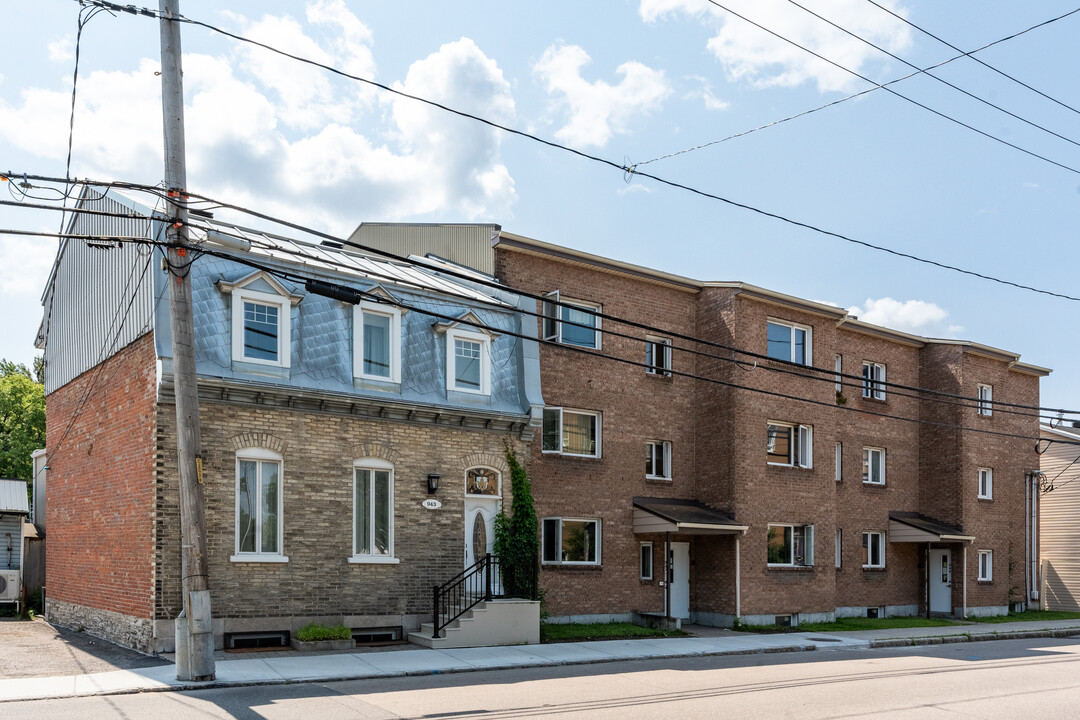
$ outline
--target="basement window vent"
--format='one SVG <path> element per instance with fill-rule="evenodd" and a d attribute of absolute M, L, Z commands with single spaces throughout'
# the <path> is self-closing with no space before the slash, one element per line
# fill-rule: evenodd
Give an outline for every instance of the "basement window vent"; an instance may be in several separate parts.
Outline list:
<path fill-rule="evenodd" d="M 775 625 L 784 627 L 788 627 L 797 624 L 794 620 L 794 616 L 789 614 L 790 615 L 775 615 Z"/>
<path fill-rule="evenodd" d="M 352 630 L 352 637 L 358 646 L 363 645 L 375 645 L 399 643 L 403 641 L 404 634 L 402 626 L 390 626 L 388 627 L 360 628 Z"/>
<path fill-rule="evenodd" d="M 884 606 L 880 607 L 868 607 L 866 618 L 882 618 L 886 617 L 885 608 Z"/>
<path fill-rule="evenodd" d="M 224 637 L 224 644 L 227 649 L 253 649 L 290 647 L 290 633 L 286 631 L 272 631 L 270 632 L 248 632 L 226 633 Z"/>

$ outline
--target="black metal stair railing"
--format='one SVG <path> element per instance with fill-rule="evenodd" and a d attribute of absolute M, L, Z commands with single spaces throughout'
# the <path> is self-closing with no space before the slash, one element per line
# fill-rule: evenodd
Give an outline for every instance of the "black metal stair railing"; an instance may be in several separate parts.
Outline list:
<path fill-rule="evenodd" d="M 433 585 L 433 638 L 442 637 L 446 627 L 481 602 L 507 596 L 498 560 L 493 554 L 486 554 L 470 567 L 452 578 L 441 586 Z M 517 593 L 533 600 L 538 599 L 538 564 L 531 577 Z"/>

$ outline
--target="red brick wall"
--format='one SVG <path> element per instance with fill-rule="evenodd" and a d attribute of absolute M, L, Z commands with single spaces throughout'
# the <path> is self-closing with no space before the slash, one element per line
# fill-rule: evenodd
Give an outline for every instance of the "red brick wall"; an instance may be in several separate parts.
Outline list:
<path fill-rule="evenodd" d="M 150 619 L 153 612 L 153 548 L 156 359 L 152 332 L 130 344 L 108 360 L 47 396 L 48 501 L 47 592 L 50 599 Z"/>

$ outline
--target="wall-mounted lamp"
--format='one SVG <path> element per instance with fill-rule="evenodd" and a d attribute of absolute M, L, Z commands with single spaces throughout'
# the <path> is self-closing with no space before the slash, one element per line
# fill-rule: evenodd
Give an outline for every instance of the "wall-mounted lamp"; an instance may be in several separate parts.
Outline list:
<path fill-rule="evenodd" d="M 436 473 L 427 474 L 427 483 L 428 493 L 432 495 L 435 494 L 439 487 L 440 475 Z"/>

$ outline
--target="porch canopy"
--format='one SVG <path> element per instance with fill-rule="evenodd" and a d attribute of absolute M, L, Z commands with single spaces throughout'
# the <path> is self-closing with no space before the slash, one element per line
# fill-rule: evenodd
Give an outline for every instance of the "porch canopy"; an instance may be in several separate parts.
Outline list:
<path fill-rule="evenodd" d="M 890 511 L 889 542 L 965 542 L 974 540 L 974 536 L 964 535 L 961 526 L 944 523 L 916 512 Z"/>
<path fill-rule="evenodd" d="M 669 498 L 633 497 L 634 534 L 677 533 L 693 535 L 719 535 L 740 534 L 746 531 L 748 526 L 737 524 L 733 517 L 694 500 Z"/>

